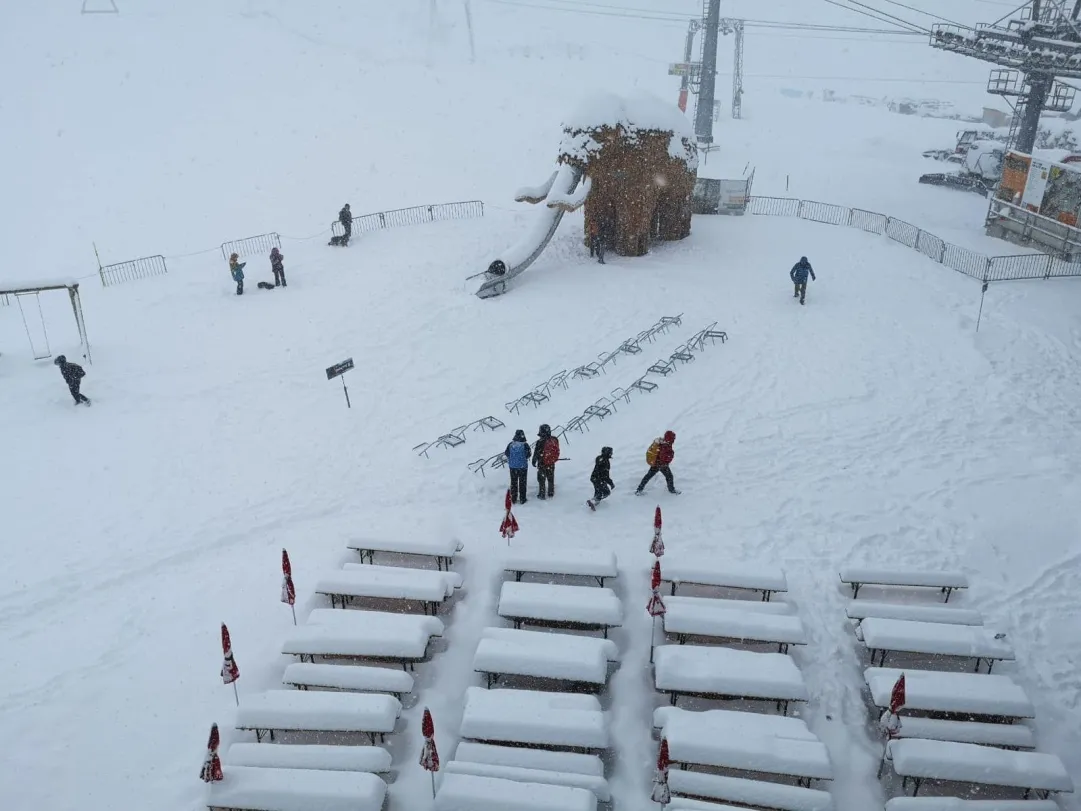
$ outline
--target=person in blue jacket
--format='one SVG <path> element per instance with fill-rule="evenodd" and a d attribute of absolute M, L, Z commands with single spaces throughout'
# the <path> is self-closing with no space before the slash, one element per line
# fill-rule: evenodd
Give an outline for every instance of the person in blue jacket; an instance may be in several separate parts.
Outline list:
<path fill-rule="evenodd" d="M 244 276 L 243 269 L 247 263 L 240 263 L 238 253 L 234 253 L 230 255 L 229 263 L 229 267 L 232 278 L 237 284 L 236 295 L 242 295 L 244 286 Z"/>
<path fill-rule="evenodd" d="M 530 447 L 524 431 L 520 429 L 515 432 L 513 439 L 508 445 L 505 452 L 507 457 L 510 474 L 510 484 L 512 503 L 526 503 L 527 499 L 526 495 L 529 463 L 530 459 Z"/>
<path fill-rule="evenodd" d="M 801 305 L 805 304 L 808 274 L 812 280 L 816 280 L 815 274 L 806 256 L 803 256 L 790 272 L 790 278 L 794 285 L 794 297 L 799 297 Z"/>

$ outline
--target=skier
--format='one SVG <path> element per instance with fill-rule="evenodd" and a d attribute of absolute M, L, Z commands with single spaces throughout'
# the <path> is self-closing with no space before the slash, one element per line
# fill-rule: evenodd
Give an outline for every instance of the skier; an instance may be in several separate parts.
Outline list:
<path fill-rule="evenodd" d="M 66 356 L 60 355 L 54 360 L 54 364 L 59 367 L 63 378 L 67 384 L 70 392 L 74 399 L 75 405 L 83 403 L 91 406 L 91 401 L 84 395 L 80 393 L 81 379 L 85 376 L 85 372 L 83 368 L 77 364 L 67 362 Z"/>
<path fill-rule="evenodd" d="M 505 452 L 510 473 L 510 487 L 513 504 L 524 504 L 527 500 L 527 478 L 530 459 L 530 448 L 524 431 L 520 429 L 515 432 L 513 439 L 508 445 Z"/>
<path fill-rule="evenodd" d="M 539 427 L 538 439 L 535 444 L 532 459 L 533 466 L 537 468 L 538 498 L 542 500 L 554 497 L 554 471 L 555 465 L 559 458 L 560 450 L 558 439 L 551 434 L 551 427 L 547 424 L 543 424 Z"/>
<path fill-rule="evenodd" d="M 590 479 L 594 487 L 594 498 L 586 502 L 591 510 L 595 510 L 597 503 L 609 496 L 614 485 L 610 475 L 611 460 L 613 453 L 613 448 L 606 446 L 601 449 L 600 455 L 595 460 L 595 464 Z"/>
<path fill-rule="evenodd" d="M 238 253 L 232 253 L 229 259 L 229 267 L 232 278 L 237 284 L 236 295 L 242 295 L 244 291 L 244 276 L 243 269 L 247 263 L 240 263 Z"/>
<path fill-rule="evenodd" d="M 276 246 L 271 251 L 270 256 L 270 260 L 274 277 L 274 286 L 287 287 L 283 263 L 284 257 Z"/>
<path fill-rule="evenodd" d="M 805 304 L 808 274 L 812 280 L 816 280 L 815 274 L 806 256 L 803 256 L 790 272 L 790 278 L 794 285 L 794 297 L 799 297 L 801 306 Z"/>
<path fill-rule="evenodd" d="M 349 203 L 346 203 L 340 211 L 338 217 L 338 221 L 342 226 L 344 231 L 343 236 L 339 238 L 337 243 L 341 246 L 347 246 L 351 237 L 352 223 L 352 216 Z M 335 244 L 333 238 L 331 244 Z"/>
<path fill-rule="evenodd" d="M 655 439 L 647 451 L 646 458 L 649 469 L 641 481 L 634 494 L 641 495 L 648 482 L 659 472 L 665 477 L 669 493 L 676 494 L 682 492 L 675 488 L 673 475 L 669 467 L 674 458 L 674 450 L 673 445 L 676 438 L 675 433 L 669 430 L 665 432 L 662 438 Z"/>

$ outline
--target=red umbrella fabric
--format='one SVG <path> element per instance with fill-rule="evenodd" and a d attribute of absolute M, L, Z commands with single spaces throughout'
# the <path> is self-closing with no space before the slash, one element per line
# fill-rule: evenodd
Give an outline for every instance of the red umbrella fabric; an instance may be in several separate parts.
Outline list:
<path fill-rule="evenodd" d="M 890 739 L 897 737 L 902 727 L 900 712 L 905 705 L 906 697 L 905 677 L 903 672 L 893 687 L 891 693 L 889 708 L 880 721 Z"/>
<path fill-rule="evenodd" d="M 512 505 L 512 498 L 511 491 L 508 489 L 506 493 L 505 502 L 505 516 L 500 526 L 500 530 L 502 537 L 509 539 L 513 538 L 518 531 L 519 527 L 517 522 L 511 511 Z"/>
<path fill-rule="evenodd" d="M 283 581 L 282 586 L 281 601 L 291 606 L 295 605 L 296 594 L 294 584 L 292 579 L 291 566 L 287 551 L 283 548 L 282 553 L 282 561 Z"/>
<path fill-rule="evenodd" d="M 420 766 L 430 772 L 437 772 L 440 768 L 439 757 L 434 737 L 434 723 L 429 709 L 425 707 L 422 722 L 422 735 L 425 740 L 423 749 L 420 758 Z"/>
<path fill-rule="evenodd" d="M 223 780 L 223 773 L 221 763 L 217 751 L 220 744 L 220 737 L 217 724 L 212 724 L 207 747 L 208 750 L 200 774 L 200 778 L 205 782 L 214 782 Z"/>
<path fill-rule="evenodd" d="M 659 591 L 662 577 L 661 578 L 660 560 L 654 562 L 651 580 L 651 597 L 647 605 L 647 611 L 651 617 L 663 616 L 666 612 L 666 607 Z"/>
<path fill-rule="evenodd" d="M 222 622 L 221 629 L 221 635 L 224 661 L 221 673 L 224 684 L 231 684 L 239 679 L 239 669 L 232 653 L 230 636 L 226 625 Z"/>
<path fill-rule="evenodd" d="M 668 771 L 670 763 L 668 744 L 666 739 L 662 739 L 651 794 L 651 800 L 664 806 L 671 802 L 671 795 L 668 783 Z"/>
<path fill-rule="evenodd" d="M 649 552 L 657 558 L 663 557 L 665 550 L 661 534 L 662 526 L 662 516 L 659 504 L 655 509 L 654 526 L 654 534 L 652 543 Z"/>

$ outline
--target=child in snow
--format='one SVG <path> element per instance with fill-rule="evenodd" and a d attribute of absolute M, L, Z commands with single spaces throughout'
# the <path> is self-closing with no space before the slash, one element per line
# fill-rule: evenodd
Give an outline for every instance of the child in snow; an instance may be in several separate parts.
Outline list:
<path fill-rule="evenodd" d="M 558 439 L 551 434 L 551 430 L 549 424 L 542 424 L 539 428 L 538 439 L 535 444 L 532 459 L 532 464 L 537 470 L 537 477 L 539 489 L 538 498 L 542 500 L 554 497 L 554 471 L 555 465 L 559 458 L 560 450 Z"/>
<path fill-rule="evenodd" d="M 283 263 L 284 257 L 276 246 L 271 251 L 270 256 L 270 260 L 274 277 L 274 286 L 287 287 Z"/>
<path fill-rule="evenodd" d="M 595 510 L 596 504 L 610 495 L 614 484 L 610 476 L 611 459 L 613 454 L 613 448 L 606 446 L 601 449 L 600 455 L 596 457 L 590 480 L 594 487 L 594 498 L 586 502 L 589 507 Z"/>
<path fill-rule="evenodd" d="M 524 504 L 527 500 L 527 477 L 530 458 L 530 448 L 524 431 L 520 429 L 515 432 L 513 439 L 508 445 L 505 452 L 507 457 L 510 474 L 510 487 L 513 504 Z"/>
<path fill-rule="evenodd" d="M 655 439 L 647 451 L 646 458 L 649 469 L 641 481 L 634 494 L 641 495 L 648 482 L 659 472 L 665 477 L 669 493 L 680 494 L 679 490 L 675 489 L 673 475 L 669 467 L 674 458 L 674 450 L 673 445 L 677 435 L 671 431 L 666 431 L 662 438 Z"/>
<path fill-rule="evenodd" d="M 84 395 L 80 393 L 81 380 L 85 375 L 85 371 L 80 365 L 73 363 L 68 363 L 65 355 L 58 355 L 54 361 L 54 364 L 59 367 L 63 378 L 67 385 L 76 405 L 83 403 L 90 405 L 91 401 Z"/>
<path fill-rule="evenodd" d="M 236 295 L 242 295 L 244 286 L 244 276 L 243 269 L 247 263 L 240 263 L 238 253 L 232 253 L 229 259 L 229 267 L 232 278 L 237 284 Z"/>
<path fill-rule="evenodd" d="M 803 256 L 790 272 L 790 278 L 794 285 L 794 297 L 799 297 L 801 306 L 805 304 L 808 274 L 812 280 L 816 280 L 815 274 L 806 256 Z"/>

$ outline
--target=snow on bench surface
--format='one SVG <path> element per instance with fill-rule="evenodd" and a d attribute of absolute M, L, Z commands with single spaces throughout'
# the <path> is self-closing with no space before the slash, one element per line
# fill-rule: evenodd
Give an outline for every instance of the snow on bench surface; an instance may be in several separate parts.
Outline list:
<path fill-rule="evenodd" d="M 1034 708 L 1024 690 L 1007 676 L 884 668 L 867 668 L 865 678 L 875 705 L 880 708 L 888 707 L 892 688 L 903 671 L 906 678 L 906 708 L 914 711 L 952 713 L 1015 718 L 1034 718 Z"/>
<path fill-rule="evenodd" d="M 832 779 L 832 769 L 826 748 L 819 740 L 793 739 L 765 734 L 756 734 L 750 727 L 738 727 L 738 736 L 715 738 L 697 738 L 687 734 L 675 723 L 664 727 L 673 761 L 750 772 L 815 779 Z"/>
<path fill-rule="evenodd" d="M 533 783 L 581 788 L 590 791 L 602 802 L 610 802 L 611 796 L 607 780 L 602 777 L 555 771 L 487 764 L 465 761 L 452 761 L 445 764 L 444 768 L 447 773 L 464 774 L 505 779 L 520 783 Z"/>
<path fill-rule="evenodd" d="M 932 571 L 924 570 L 889 569 L 854 567 L 843 567 L 840 572 L 840 579 L 842 583 L 854 585 L 904 586 L 952 589 L 963 589 L 968 587 L 968 579 L 963 573 L 937 570 Z"/>
<path fill-rule="evenodd" d="M 876 650 L 970 657 L 997 660 L 1014 660 L 1014 654 L 1011 646 L 1004 641 L 996 639 L 993 633 L 981 627 L 877 618 L 867 618 L 860 623 L 864 643 L 869 649 Z"/>
<path fill-rule="evenodd" d="M 1035 737 L 1031 728 L 1019 724 L 991 723 L 934 719 L 914 717 L 902 717 L 901 727 L 895 737 L 960 742 L 1023 749 L 1035 749 Z"/>
<path fill-rule="evenodd" d="M 455 538 L 418 538 L 414 539 L 398 537 L 396 538 L 364 538 L 351 541 L 346 545 L 348 549 L 359 552 L 382 552 L 434 557 L 451 558 L 465 547 Z"/>
<path fill-rule="evenodd" d="M 535 640 L 526 642 L 494 638 L 481 639 L 474 656 L 473 669 L 479 673 L 528 676 L 600 685 L 606 684 L 608 674 L 608 660 L 601 648 L 587 649 L 579 645 L 563 646 L 559 640 L 565 634 L 537 634 L 550 638 L 545 641 Z"/>
<path fill-rule="evenodd" d="M 503 618 L 537 620 L 549 622 L 560 622 L 611 627 L 619 626 L 622 620 L 622 607 L 619 599 L 612 590 L 606 587 L 597 587 L 511 582 L 504 582 L 501 589 L 498 612 Z"/>
<path fill-rule="evenodd" d="M 785 572 L 778 567 L 766 565 L 721 563 L 718 556 L 705 553 L 701 556 L 684 552 L 669 552 L 664 558 L 662 565 L 662 575 L 665 581 L 670 581 L 674 585 L 682 583 L 771 592 L 787 592 L 787 582 Z"/>
<path fill-rule="evenodd" d="M 244 766 L 289 769 L 308 769 L 378 773 L 389 772 L 392 759 L 390 752 L 380 747 L 341 745 L 297 745 L 281 744 L 267 745 L 256 743 L 235 743 L 230 746 L 223 759 L 226 773 L 233 766 Z"/>
<path fill-rule="evenodd" d="M 867 618 L 876 618 L 917 621 L 974 626 L 983 626 L 983 616 L 978 610 L 952 608 L 940 605 L 910 605 L 868 601 L 852 600 L 845 611 L 850 619 L 861 620 Z"/>
<path fill-rule="evenodd" d="M 224 770 L 224 780 L 210 783 L 207 794 L 207 807 L 214 809 L 242 809 L 246 811 L 376 811 L 381 811 L 388 787 L 382 779 L 371 773 L 321 770 L 261 768 L 235 766 Z"/>
<path fill-rule="evenodd" d="M 709 600 L 698 600 L 691 604 L 672 597 L 672 604 L 666 604 L 667 610 L 663 619 L 665 632 L 681 636 L 693 635 L 740 640 L 746 642 L 771 642 L 785 644 L 807 644 L 807 635 L 799 617 L 792 615 L 762 613 L 751 610 L 735 610 L 725 606 L 716 607 L 711 605 Z"/>
<path fill-rule="evenodd" d="M 381 667 L 328 664 L 292 663 L 286 667 L 282 680 L 283 684 L 299 687 L 314 687 L 362 692 L 383 692 L 402 695 L 412 692 L 414 680 L 412 675 L 404 671 Z"/>
<path fill-rule="evenodd" d="M 504 571 L 522 573 L 552 574 L 570 576 L 585 576 L 605 579 L 616 577 L 618 573 L 616 555 L 609 551 L 574 548 L 537 548 L 511 552 L 504 562 Z"/>
<path fill-rule="evenodd" d="M 656 689 L 667 692 L 709 694 L 762 699 L 806 701 L 808 694 L 801 673 L 792 658 L 786 654 L 752 652 L 718 647 L 683 645 L 664 645 L 655 648 L 655 665 Z"/>
<path fill-rule="evenodd" d="M 362 564 L 347 563 L 343 570 L 322 576 L 317 582 L 314 589 L 316 593 L 337 597 L 348 597 L 416 600 L 428 603 L 440 603 L 452 595 L 454 588 L 461 586 L 461 577 L 457 573 Z"/>
<path fill-rule="evenodd" d="M 488 690 L 478 687 L 468 687 L 466 693 L 461 728 L 461 737 L 482 741 L 517 743 L 587 749 L 606 749 L 608 745 L 608 732 L 603 712 L 596 697 L 588 694 L 551 693 L 527 690 L 496 689 Z"/>
<path fill-rule="evenodd" d="M 769 782 L 672 769 L 669 773 L 669 786 L 672 793 L 713 799 L 784 811 L 832 811 L 832 796 L 825 791 Z M 673 799 L 673 807 L 681 801 Z"/>
<path fill-rule="evenodd" d="M 886 801 L 885 811 L 1061 811 L 1060 806 L 1053 800 L 965 800 L 955 797 L 898 797 Z"/>
<path fill-rule="evenodd" d="M 438 618 L 419 615 L 332 609 L 315 609 L 322 613 L 302 626 L 297 627 L 287 634 L 281 649 L 284 654 L 307 656 L 343 656 L 406 659 L 420 659 L 424 657 L 430 638 L 443 634 L 444 625 Z M 332 615 L 340 615 L 342 619 L 336 619 Z"/>
<path fill-rule="evenodd" d="M 675 735 L 686 738 L 739 737 L 745 735 L 775 737 L 797 740 L 816 741 L 820 740 L 810 730 L 805 722 L 798 718 L 757 713 L 727 710 L 690 711 L 671 706 L 654 709 L 653 726 L 662 732 L 662 737 Z"/>
<path fill-rule="evenodd" d="M 462 573 L 391 566 L 376 565 L 348 562 L 343 565 L 343 573 L 360 573 L 371 583 L 385 583 L 392 586 L 401 583 L 443 584 L 443 597 L 451 597 L 454 590 L 464 585 Z"/>
<path fill-rule="evenodd" d="M 1073 792 L 1073 783 L 1059 757 L 1051 754 L 1027 752 L 1017 752 L 965 743 L 908 739 L 889 742 L 889 747 L 895 773 L 903 777 L 924 778 L 1049 791 Z"/>
<path fill-rule="evenodd" d="M 445 773 L 441 778 L 434 803 L 435 811 L 530 811 L 596 811 L 597 797 L 591 792 L 580 788 L 524 783 L 503 779 L 461 774 Z"/>
<path fill-rule="evenodd" d="M 588 754 L 503 746 L 463 741 L 458 744 L 455 754 L 455 760 L 467 762 L 571 773 L 596 777 L 604 777 L 604 764 L 598 756 Z"/>
<path fill-rule="evenodd" d="M 387 733 L 393 731 L 397 719 L 401 711 L 401 703 L 390 695 L 280 690 L 272 690 L 267 692 L 243 696 L 236 712 L 236 728 L 243 729 Z"/>
<path fill-rule="evenodd" d="M 756 613 L 776 615 L 790 615 L 794 613 L 794 608 L 791 603 L 780 601 L 764 601 L 676 595 L 664 597 L 665 606 L 670 612 L 674 606 L 687 605 L 693 610 L 697 606 L 701 605 L 708 609 L 748 611 Z"/>
<path fill-rule="evenodd" d="M 537 645 L 558 644 L 566 649 L 582 650 L 588 653 L 599 648 L 608 661 L 619 662 L 619 650 L 617 645 L 611 640 L 594 637 L 568 634 L 559 634 L 543 631 L 534 631 L 497 627 L 489 627 L 482 630 L 481 639 L 491 639 L 510 640 L 523 645 Z"/>

